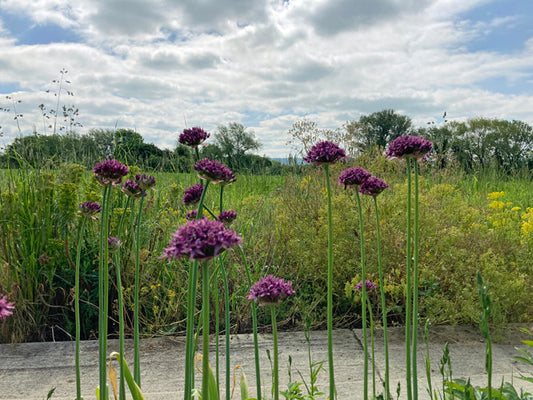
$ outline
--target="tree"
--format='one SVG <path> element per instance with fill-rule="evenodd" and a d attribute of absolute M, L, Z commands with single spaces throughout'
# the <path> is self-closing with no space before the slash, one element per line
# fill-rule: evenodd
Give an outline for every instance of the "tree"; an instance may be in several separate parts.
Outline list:
<path fill-rule="evenodd" d="M 386 147 L 387 144 L 398 137 L 409 133 L 412 128 L 412 122 L 409 117 L 397 113 L 391 109 L 387 109 L 367 115 L 362 115 L 357 123 L 347 123 L 359 151 L 364 152 L 375 146 Z"/>
<path fill-rule="evenodd" d="M 217 133 L 214 134 L 214 143 L 221 151 L 226 163 L 231 168 L 237 169 L 246 165 L 246 152 L 253 150 L 258 150 L 262 145 L 255 137 L 253 131 L 249 131 L 240 123 L 233 122 L 226 126 L 220 125 L 217 129 Z"/>

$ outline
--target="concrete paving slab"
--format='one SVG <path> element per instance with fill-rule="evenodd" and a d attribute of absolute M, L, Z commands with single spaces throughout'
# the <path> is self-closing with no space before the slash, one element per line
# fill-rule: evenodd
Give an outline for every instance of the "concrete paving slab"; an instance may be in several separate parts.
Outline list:
<path fill-rule="evenodd" d="M 70 342 L 7 344 L 0 345 L 0 400 L 42 400 L 51 387 L 55 387 L 54 400 L 69 400 L 75 398 L 74 343 Z M 181 399 L 184 374 L 184 355 L 185 345 L 183 337 L 162 337 L 141 340 L 142 387 L 146 400 Z M 474 385 L 486 385 L 487 377 L 484 370 L 485 344 L 476 327 L 444 327 L 433 327 L 430 333 L 430 355 L 432 379 L 434 388 L 441 388 L 442 382 L 439 371 L 439 363 L 445 343 L 449 343 L 454 378 L 471 378 Z M 334 359 L 336 383 L 339 400 L 358 400 L 363 398 L 363 351 L 361 330 L 345 330 L 334 330 Z M 498 386 L 502 379 L 514 382 L 515 386 L 533 392 L 533 385 L 515 378 L 521 374 L 533 376 L 533 368 L 511 358 L 519 354 L 514 347 L 521 345 L 521 340 L 530 339 L 514 326 L 505 331 L 499 342 L 493 346 L 493 383 Z M 292 361 L 291 375 L 293 381 L 302 381 L 299 372 L 309 384 L 308 346 L 303 332 L 279 332 L 280 388 L 285 390 L 289 381 L 289 355 Z M 253 336 L 245 334 L 231 336 L 231 365 L 232 370 L 238 365 L 246 374 L 252 397 L 256 394 L 253 342 Z M 400 400 L 405 398 L 404 328 L 391 328 L 389 332 L 391 390 L 395 394 L 397 383 L 401 384 Z M 98 342 L 85 340 L 81 345 L 82 385 L 83 396 L 86 400 L 96 398 L 94 389 L 98 384 Z M 310 345 L 312 361 L 325 361 L 316 383 L 321 391 L 328 393 L 327 335 L 325 331 L 311 332 Z M 264 398 L 270 398 L 271 370 L 266 349 L 272 350 L 272 339 L 270 334 L 262 334 L 259 338 L 261 364 L 262 390 Z M 419 399 L 427 399 L 425 372 L 425 346 L 420 333 L 418 351 Z M 378 330 L 375 335 L 375 356 L 377 377 L 384 377 L 383 334 Z M 220 337 L 220 378 L 224 383 L 224 337 Z M 126 342 L 126 356 L 131 366 L 132 340 Z M 118 350 L 118 340 L 109 340 L 109 352 Z M 239 388 L 236 388 L 233 398 L 240 398 Z M 214 365 L 215 355 L 213 351 L 210 355 L 211 364 Z M 196 373 L 196 380 L 200 382 L 200 374 Z M 381 389 L 378 382 L 378 394 Z"/>

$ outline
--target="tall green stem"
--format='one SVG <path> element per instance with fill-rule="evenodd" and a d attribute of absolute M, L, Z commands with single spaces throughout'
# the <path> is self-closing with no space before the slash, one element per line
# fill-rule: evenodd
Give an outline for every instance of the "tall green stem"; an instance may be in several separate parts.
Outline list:
<path fill-rule="evenodd" d="M 405 334 L 406 374 L 407 399 L 412 400 L 411 361 L 411 313 L 412 291 L 411 251 L 412 248 L 411 239 L 411 165 L 410 158 L 406 158 L 407 168 L 407 236 L 406 261 L 406 311 Z"/>
<path fill-rule="evenodd" d="M 100 230 L 99 263 L 99 378 L 100 400 L 108 400 L 107 385 L 107 366 L 106 362 L 107 352 L 107 330 L 108 308 L 108 288 L 109 282 L 108 275 L 108 222 L 110 189 L 110 185 L 105 185 L 103 195 Z"/>
<path fill-rule="evenodd" d="M 372 376 L 373 388 L 372 386 L 373 399 L 376 399 L 376 379 L 375 356 L 374 335 L 374 331 L 373 314 L 371 304 L 369 297 L 368 295 L 367 297 L 368 311 L 370 323 L 371 350 L 372 368 Z"/>
<path fill-rule="evenodd" d="M 223 264 L 221 271 L 224 287 L 224 296 L 225 324 L 225 351 L 226 359 L 225 357 L 226 364 L 225 362 L 226 373 L 225 377 L 226 391 L 226 400 L 230 400 L 231 396 L 229 395 L 231 394 L 229 389 L 230 385 L 230 375 L 231 371 L 230 354 L 230 312 L 229 291 L 228 278 L 227 274 L 227 270 Z"/>
<path fill-rule="evenodd" d="M 279 369 L 278 352 L 277 329 L 276 312 L 276 308 L 275 304 L 270 306 L 271 312 L 271 319 L 273 339 L 273 347 L 274 345 L 273 354 L 274 359 L 273 374 L 273 380 L 274 400 L 279 400 Z"/>
<path fill-rule="evenodd" d="M 139 210 L 137 216 L 135 238 L 135 276 L 134 299 L 134 379 L 138 386 L 141 387 L 140 362 L 140 326 L 139 319 L 140 297 L 140 226 L 143 203 L 145 195 L 145 191 L 143 190 L 139 206 Z"/>
<path fill-rule="evenodd" d="M 418 400 L 417 358 L 417 344 L 418 322 L 418 297 L 419 275 L 418 271 L 419 247 L 419 209 L 418 166 L 417 159 L 413 158 L 414 173 L 415 177 L 414 182 L 414 241 L 413 268 L 413 320 L 412 343 L 412 363 L 413 395 L 414 400 Z"/>
<path fill-rule="evenodd" d="M 382 312 L 384 348 L 385 358 L 385 400 L 389 400 L 390 396 L 389 355 L 388 346 L 387 309 L 385 293 L 385 283 L 383 274 L 382 261 L 381 241 L 380 222 L 379 211 L 377 203 L 377 197 L 373 196 L 376 219 L 377 252 L 378 260 L 378 270 L 380 289 Z"/>
<path fill-rule="evenodd" d="M 328 272 L 327 295 L 327 325 L 328 347 L 329 384 L 329 400 L 336 400 L 335 378 L 334 375 L 333 352 L 332 340 L 333 316 L 333 238 L 332 215 L 332 210 L 331 189 L 329 171 L 329 164 L 325 164 L 325 170 L 327 194 L 328 216 Z"/>
<path fill-rule="evenodd" d="M 259 348 L 258 344 L 257 311 L 257 306 L 253 300 L 251 304 L 252 316 L 253 332 L 254 346 L 255 368 L 256 380 L 257 396 L 257 400 L 261 400 L 261 380 L 260 371 Z M 240 252 L 244 267 L 249 287 L 251 287 L 253 282 L 252 282 L 250 270 L 248 265 L 246 259 L 244 252 L 241 246 L 237 246 Z"/>
<path fill-rule="evenodd" d="M 82 400 L 81 393 L 81 385 L 80 362 L 79 358 L 80 352 L 80 338 L 81 334 L 80 317 L 80 273 L 81 251 L 83 238 L 87 217 L 83 215 L 81 225 L 78 234 L 78 242 L 76 255 L 75 274 L 75 312 L 76 334 L 75 362 L 76 374 L 76 391 L 77 395 L 76 400 Z"/>
<path fill-rule="evenodd" d="M 202 314 L 203 319 L 202 334 L 203 343 L 202 366 L 202 400 L 209 400 L 209 326 L 210 328 L 209 319 L 209 305 L 210 301 L 209 296 L 209 262 L 202 262 Z"/>
<path fill-rule="evenodd" d="M 367 331 L 367 300 L 366 277 L 365 248 L 364 231 L 364 227 L 361 202 L 359 192 L 355 190 L 359 219 L 361 259 L 361 269 L 362 291 L 362 319 L 363 341 L 364 356 L 363 365 L 363 374 L 364 378 L 363 385 L 363 392 L 364 400 L 368 400 L 368 354 Z"/>

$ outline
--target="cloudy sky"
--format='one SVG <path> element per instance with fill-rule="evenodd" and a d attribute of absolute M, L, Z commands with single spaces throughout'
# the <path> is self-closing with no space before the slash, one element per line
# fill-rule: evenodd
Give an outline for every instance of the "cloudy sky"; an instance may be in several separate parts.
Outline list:
<path fill-rule="evenodd" d="M 60 103 L 79 108 L 80 134 L 92 128 L 131 128 L 142 134 L 146 142 L 169 148 L 175 147 L 178 133 L 187 127 L 199 126 L 213 133 L 220 124 L 239 122 L 252 129 L 263 144 L 260 154 L 276 157 L 287 156 L 291 150 L 286 144 L 290 126 L 299 119 L 315 120 L 323 128 L 335 128 L 362 115 L 390 108 L 411 117 L 417 125 L 424 126 L 429 120 L 440 124 L 445 110 L 450 120 L 477 117 L 517 119 L 533 123 L 533 0 L 520 0 L 0 0 L 0 107 L 10 108 L 10 112 L 0 112 L 0 122 L 4 136 L 0 141 L 4 145 L 20 134 L 13 116 L 12 99 L 24 117 L 18 120 L 22 134 L 31 134 L 34 126 L 39 133 L 50 133 L 43 121 L 39 103 L 50 109 L 56 108 L 57 85 L 51 81 L 61 79 L 60 70 L 67 70 Z"/>

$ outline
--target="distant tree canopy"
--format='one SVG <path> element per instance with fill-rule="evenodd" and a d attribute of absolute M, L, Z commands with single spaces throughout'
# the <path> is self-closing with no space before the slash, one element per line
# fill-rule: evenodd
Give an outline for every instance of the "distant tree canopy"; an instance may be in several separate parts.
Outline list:
<path fill-rule="evenodd" d="M 228 167 L 236 170 L 242 168 L 250 168 L 250 163 L 251 159 L 246 152 L 260 149 L 262 145 L 255 137 L 253 131 L 248 131 L 241 123 L 231 122 L 228 126 L 220 125 L 214 135 L 214 144 L 211 146 L 216 146 Z"/>

